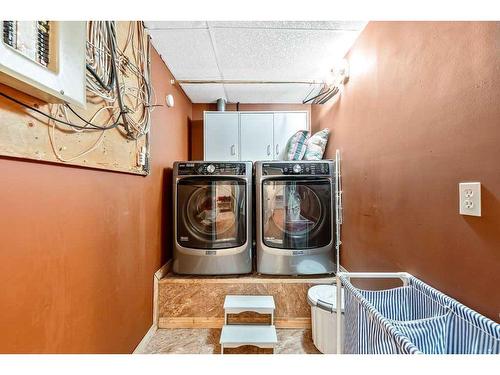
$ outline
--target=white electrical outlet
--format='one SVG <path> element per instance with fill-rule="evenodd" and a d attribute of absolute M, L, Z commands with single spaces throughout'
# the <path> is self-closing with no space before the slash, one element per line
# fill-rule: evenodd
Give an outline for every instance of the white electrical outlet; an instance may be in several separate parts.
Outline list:
<path fill-rule="evenodd" d="M 459 213 L 462 215 L 481 216 L 481 182 L 469 182 L 467 183 L 459 183 Z"/>

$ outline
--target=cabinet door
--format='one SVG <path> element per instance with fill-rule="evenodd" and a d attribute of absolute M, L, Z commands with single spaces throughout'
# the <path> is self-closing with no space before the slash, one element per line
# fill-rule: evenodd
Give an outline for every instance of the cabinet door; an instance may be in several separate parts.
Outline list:
<path fill-rule="evenodd" d="M 289 138 L 299 130 L 309 130 L 307 112 L 278 112 L 274 114 L 274 148 L 273 152 L 274 160 L 285 160 L 285 151 Z"/>
<path fill-rule="evenodd" d="M 204 160 L 215 161 L 239 161 L 239 155 L 238 142 L 239 140 L 239 114 L 236 112 L 224 112 L 218 113 L 206 112 L 204 120 Z"/>
<path fill-rule="evenodd" d="M 240 160 L 248 161 L 265 160 L 273 160 L 273 113 L 241 113 L 240 118 Z"/>

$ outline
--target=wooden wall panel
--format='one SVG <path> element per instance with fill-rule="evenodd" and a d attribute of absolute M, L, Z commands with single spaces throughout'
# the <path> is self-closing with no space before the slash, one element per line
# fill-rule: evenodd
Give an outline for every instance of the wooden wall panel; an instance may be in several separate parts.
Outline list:
<path fill-rule="evenodd" d="M 145 143 L 144 137 L 136 141 L 127 139 L 117 128 L 104 132 L 102 140 L 94 150 L 81 157 L 73 158 L 94 145 L 101 136 L 101 132 L 90 132 L 78 133 L 74 132 L 67 126 L 53 128 L 52 122 L 48 122 L 47 118 L 22 107 L 0 96 L 0 155 L 12 157 L 82 166 L 138 174 L 146 174 L 141 167 L 137 165 L 137 153 Z M 47 113 L 55 113 L 55 105 L 48 104 L 4 85 L 0 84 L 0 91 Z M 88 97 L 87 110 L 77 110 L 87 120 L 100 108 L 104 106 L 103 101 Z M 126 43 L 130 21 L 117 22 L 117 31 L 118 45 L 121 49 Z M 105 110 L 92 122 L 100 124 L 107 120 L 110 114 Z M 54 128 L 54 143 L 52 146 L 49 133 Z M 132 77 L 124 77 L 125 82 L 132 83 Z M 62 157 L 66 162 L 57 158 L 53 149 Z M 135 60 L 129 51 L 125 54 L 133 61 Z M 75 124 L 82 124 L 73 117 Z"/>

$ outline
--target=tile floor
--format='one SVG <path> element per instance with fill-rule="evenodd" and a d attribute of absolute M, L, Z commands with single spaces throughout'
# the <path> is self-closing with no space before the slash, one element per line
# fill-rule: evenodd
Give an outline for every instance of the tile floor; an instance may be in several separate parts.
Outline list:
<path fill-rule="evenodd" d="M 219 343 L 220 329 L 159 329 L 155 333 L 146 346 L 142 354 L 220 354 L 220 347 Z M 275 350 L 275 354 L 319 354 L 312 341 L 311 330 L 307 329 L 277 329 L 278 343 Z M 232 349 L 229 348 L 225 350 L 225 354 L 266 354 L 272 351 L 268 349 L 262 349 L 250 346 L 245 346 Z"/>

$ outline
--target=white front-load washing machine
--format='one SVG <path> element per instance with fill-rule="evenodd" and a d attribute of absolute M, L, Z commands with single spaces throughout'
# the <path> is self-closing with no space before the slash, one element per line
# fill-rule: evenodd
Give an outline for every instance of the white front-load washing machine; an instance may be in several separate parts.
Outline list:
<path fill-rule="evenodd" d="M 228 162 L 182 161 L 174 163 L 173 178 L 174 232 L 174 248 L 173 271 L 179 274 L 206 275 L 244 274 L 252 272 L 252 162 Z"/>

